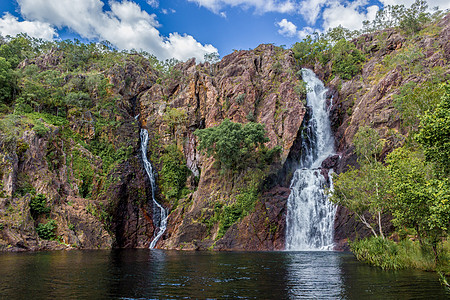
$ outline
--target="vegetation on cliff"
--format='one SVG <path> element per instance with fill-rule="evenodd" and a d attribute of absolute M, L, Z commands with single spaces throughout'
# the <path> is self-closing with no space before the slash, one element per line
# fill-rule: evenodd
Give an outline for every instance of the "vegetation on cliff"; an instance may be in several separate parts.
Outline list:
<path fill-rule="evenodd" d="M 450 75 L 448 49 L 446 36 L 449 16 L 443 16 L 439 11 L 433 15 L 426 13 L 426 2 L 417 1 L 409 10 L 402 7 L 389 7 L 379 13 L 367 34 L 346 42 L 354 44 L 367 55 L 357 76 L 346 77 L 334 71 L 330 60 L 323 60 L 323 55 L 328 55 L 334 44 L 329 33 L 313 42 L 323 45 L 325 40 L 331 45 L 315 58 L 315 62 L 325 64 L 325 77 L 340 94 L 344 94 L 346 98 L 338 101 L 336 106 L 347 107 L 346 113 L 341 110 L 336 129 L 341 149 L 344 153 L 355 153 L 357 158 L 353 162 L 351 167 L 343 166 L 339 175 L 334 175 L 334 191 L 330 192 L 332 201 L 349 209 L 364 225 L 374 237 L 369 239 L 356 240 L 350 243 L 352 251 L 361 259 L 384 268 L 396 268 L 415 267 L 423 269 L 441 271 L 445 274 L 450 274 L 448 262 L 448 239 L 450 219 L 450 191 L 448 165 L 450 153 L 448 149 L 449 123 L 448 104 L 450 97 L 448 81 Z M 396 35 L 397 44 L 387 51 L 377 43 L 384 34 Z M 420 52 L 418 45 L 423 45 L 424 41 L 434 39 L 435 44 Z M 376 40 L 370 47 L 363 41 Z M 365 90 L 366 82 L 375 89 Z M 394 226 L 395 232 L 385 229 Z"/>

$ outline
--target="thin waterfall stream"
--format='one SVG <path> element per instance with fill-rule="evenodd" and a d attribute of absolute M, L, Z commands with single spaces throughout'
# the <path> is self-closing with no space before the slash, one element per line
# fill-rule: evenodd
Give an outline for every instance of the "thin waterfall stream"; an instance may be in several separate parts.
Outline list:
<path fill-rule="evenodd" d="M 142 158 L 146 172 L 150 181 L 152 191 L 153 213 L 153 223 L 158 224 L 156 234 L 154 234 L 154 237 L 150 244 L 149 248 L 153 250 L 158 241 L 164 233 L 167 227 L 167 220 L 168 216 L 167 212 L 162 205 L 157 202 L 155 198 L 156 184 L 152 166 L 150 162 L 147 157 L 148 135 L 148 131 L 145 129 L 141 129 L 140 133 L 141 143 L 141 150 Z"/>
<path fill-rule="evenodd" d="M 286 250 L 331 250 L 333 246 L 333 234 L 334 220 L 336 208 L 333 204 L 329 202 L 325 193 L 327 186 L 327 181 L 321 173 L 321 163 L 328 157 L 334 154 L 334 142 L 331 130 L 329 115 L 326 105 L 326 94 L 327 90 L 322 83 L 311 70 L 302 69 L 303 80 L 307 83 L 307 105 L 310 112 L 310 117 L 302 133 L 301 157 L 298 168 L 294 173 L 291 183 L 291 193 L 287 202 L 286 235 Z M 332 187 L 331 176 L 329 176 L 331 188 Z"/>

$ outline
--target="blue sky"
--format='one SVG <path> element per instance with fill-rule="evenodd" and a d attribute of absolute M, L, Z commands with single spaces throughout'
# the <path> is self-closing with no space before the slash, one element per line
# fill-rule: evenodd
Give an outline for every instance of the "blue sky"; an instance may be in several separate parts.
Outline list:
<path fill-rule="evenodd" d="M 234 50 L 254 48 L 263 42 L 289 46 L 315 30 L 322 31 L 340 24 L 351 29 L 360 29 L 363 20 L 373 18 L 377 10 L 385 5 L 402 4 L 409 6 L 414 0 L 352 0 L 346 1 L 334 0 L 330 1 L 322 0 L 2 0 L 0 4 L 0 33 L 4 36 L 25 32 L 32 36 L 48 39 L 78 38 L 84 41 L 96 41 L 107 40 L 120 49 L 129 49 L 146 50 L 161 59 L 173 57 L 184 60 L 194 56 L 200 61 L 205 53 L 217 52 L 222 56 L 230 53 Z M 450 8 L 450 0 L 428 0 L 430 7 L 435 6 L 445 9 Z"/>

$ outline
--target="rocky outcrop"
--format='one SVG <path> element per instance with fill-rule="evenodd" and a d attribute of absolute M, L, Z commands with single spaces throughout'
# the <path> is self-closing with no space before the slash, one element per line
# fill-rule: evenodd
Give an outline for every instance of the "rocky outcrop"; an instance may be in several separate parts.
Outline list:
<path fill-rule="evenodd" d="M 261 185 L 266 176 L 281 170 L 290 153 L 297 138 L 305 112 L 305 108 L 301 100 L 305 95 L 299 94 L 295 87 L 300 84 L 299 70 L 291 51 L 286 51 L 271 45 L 262 45 L 252 51 L 237 51 L 225 57 L 215 65 L 206 64 L 196 65 L 193 60 L 175 66 L 173 77 L 154 85 L 136 98 L 140 108 L 140 123 L 149 129 L 149 135 L 155 139 L 159 136 L 160 147 L 156 147 L 151 150 L 154 154 L 162 151 L 163 146 L 175 142 L 183 151 L 193 175 L 200 174 L 197 189 L 175 209 L 169 214 L 169 228 L 157 247 L 166 248 L 200 249 L 211 248 L 222 250 L 227 249 L 266 250 L 283 248 L 285 202 L 289 193 L 279 193 L 280 186 L 266 193 L 277 195 L 273 198 L 263 196 L 256 204 L 255 210 L 230 228 L 222 238 L 217 239 L 218 224 L 212 226 L 205 224 L 214 214 L 213 210 L 215 203 L 232 204 L 247 184 L 253 170 L 241 171 L 240 174 L 224 175 L 215 166 L 213 160 L 197 152 L 196 140 L 193 133 L 196 129 L 218 125 L 225 119 L 241 123 L 252 121 L 264 124 L 269 140 L 267 147 L 281 146 L 282 150 L 280 160 L 267 168 L 268 173 L 258 179 Z M 175 110 L 183 115 L 183 120 L 170 128 L 167 124 L 167 115 Z"/>
<path fill-rule="evenodd" d="M 422 31 L 412 39 L 397 30 L 389 29 L 378 32 L 363 35 L 352 42 L 365 54 L 367 59 L 363 66 L 361 73 L 348 81 L 344 81 L 336 77 L 332 79 L 328 76 L 332 72 L 326 67 L 317 65 L 315 69 L 325 80 L 329 80 L 329 94 L 333 97 L 331 111 L 331 119 L 338 151 L 341 157 L 335 171 L 339 173 L 347 170 L 349 166 L 357 166 L 356 157 L 352 143 L 355 134 L 361 126 L 368 125 L 377 130 L 381 138 L 386 141 L 382 154 L 383 159 L 393 148 L 401 145 L 408 134 L 408 129 L 403 125 L 398 111 L 393 102 L 395 95 L 399 95 L 402 89 L 409 84 L 415 86 L 431 80 L 444 80 L 450 76 L 448 42 L 450 27 L 450 13 L 438 23 Z M 345 245 L 346 238 L 363 237 L 369 234 L 349 212 L 343 208 L 338 208 L 335 225 L 335 238 L 338 245 Z M 385 217 L 386 233 L 393 229 L 388 221 L 390 217 Z"/>

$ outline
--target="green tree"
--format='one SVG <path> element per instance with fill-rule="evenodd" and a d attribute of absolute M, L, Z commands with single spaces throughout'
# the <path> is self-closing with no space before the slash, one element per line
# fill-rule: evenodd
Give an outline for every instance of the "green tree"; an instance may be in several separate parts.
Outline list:
<path fill-rule="evenodd" d="M 443 175 L 448 177 L 450 173 L 450 84 L 444 84 L 444 93 L 441 101 L 437 106 L 434 112 L 428 112 L 421 118 L 420 129 L 415 139 L 423 146 L 425 156 L 428 161 L 433 162 L 438 166 L 443 173 Z"/>
<path fill-rule="evenodd" d="M 394 226 L 401 227 L 415 228 L 421 243 L 425 237 L 429 240 L 432 246 L 436 260 L 438 259 L 438 253 L 437 246 L 440 238 L 448 234 L 448 228 L 450 221 L 450 186 L 448 178 L 443 179 L 439 179 L 434 176 L 432 165 L 426 162 L 421 152 L 416 151 L 414 152 L 404 148 L 398 148 L 388 155 L 387 160 L 391 182 L 391 191 L 393 198 L 390 207 L 393 217 Z"/>
<path fill-rule="evenodd" d="M 0 56 L 0 102 L 6 103 L 10 103 L 12 99 L 13 83 L 13 79 L 11 66 L 9 62 L 4 58 Z"/>
<path fill-rule="evenodd" d="M 208 155 L 212 156 L 226 169 L 239 169 L 245 167 L 253 159 L 259 159 L 259 151 L 255 158 L 255 152 L 264 148 L 264 144 L 270 140 L 265 135 L 265 130 L 262 124 L 250 122 L 244 125 L 225 119 L 220 125 L 195 131 L 195 133 L 199 138 L 199 145 L 198 147 L 200 151 L 204 150 Z"/>
<path fill-rule="evenodd" d="M 386 203 L 389 198 L 387 191 L 388 183 L 388 176 L 386 168 L 378 161 L 370 165 L 366 164 L 362 165 L 359 169 L 352 168 L 349 170 L 333 177 L 333 190 L 330 199 L 333 203 L 343 206 L 355 213 L 358 218 L 372 233 L 376 237 L 379 235 L 384 238 L 381 221 L 381 214 L 385 209 Z M 370 222 L 370 217 L 376 219 L 378 227 L 378 233 Z M 366 218 L 366 214 L 370 216 L 369 218 Z"/>
<path fill-rule="evenodd" d="M 175 144 L 171 144 L 164 149 L 164 153 L 161 157 L 162 167 L 159 177 L 161 183 L 160 185 L 162 194 L 168 199 L 173 199 L 178 200 L 183 196 L 183 192 L 186 192 L 185 187 L 187 178 L 190 172 L 186 164 L 183 154 L 177 147 Z"/>
<path fill-rule="evenodd" d="M 374 236 L 378 236 L 376 231 L 365 215 L 370 214 L 377 222 L 379 235 L 384 239 L 381 220 L 381 216 L 386 208 L 386 204 L 391 197 L 388 191 L 389 183 L 389 179 L 387 170 L 385 166 L 377 160 L 384 144 L 380 139 L 377 131 L 367 126 L 360 128 L 354 138 L 355 151 L 358 157 L 359 169 L 352 168 L 346 172 L 333 176 L 333 181 L 334 189 L 331 194 L 330 201 L 345 207 L 354 212 L 362 223 L 369 228 Z"/>
<path fill-rule="evenodd" d="M 364 56 L 356 47 L 353 43 L 345 40 L 346 39 L 342 39 L 336 43 L 331 50 L 332 72 L 336 75 L 343 79 L 348 80 L 350 79 L 358 73 L 359 73 L 362 67 L 362 63 L 366 60 Z"/>

